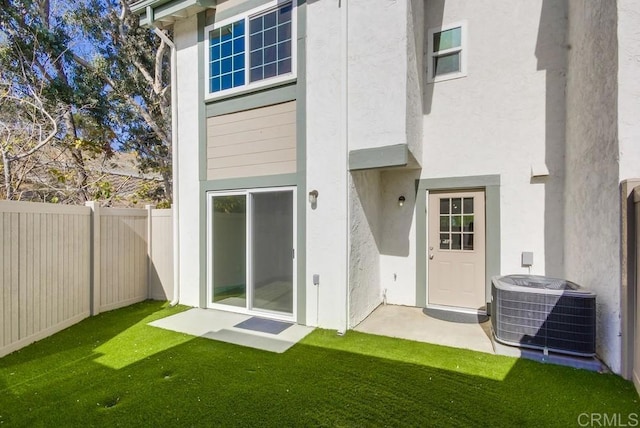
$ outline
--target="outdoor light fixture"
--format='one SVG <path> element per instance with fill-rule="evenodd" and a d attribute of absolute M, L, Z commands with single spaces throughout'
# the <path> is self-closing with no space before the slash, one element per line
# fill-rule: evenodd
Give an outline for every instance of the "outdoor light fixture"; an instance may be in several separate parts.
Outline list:
<path fill-rule="evenodd" d="M 317 190 L 313 190 L 309 192 L 309 203 L 313 205 L 315 205 L 317 202 L 318 192 Z"/>
<path fill-rule="evenodd" d="M 405 201 L 405 197 L 404 196 L 400 196 L 398 199 L 398 204 L 401 208 L 403 206 Z"/>

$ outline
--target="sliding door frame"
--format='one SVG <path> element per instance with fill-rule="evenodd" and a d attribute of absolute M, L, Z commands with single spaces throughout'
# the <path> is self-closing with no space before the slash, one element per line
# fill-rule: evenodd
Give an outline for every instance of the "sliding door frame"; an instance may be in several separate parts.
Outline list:
<path fill-rule="evenodd" d="M 206 193 L 207 205 L 207 222 L 206 233 L 207 247 L 206 284 L 207 308 L 215 309 L 281 320 L 295 321 L 297 316 L 297 258 L 298 254 L 297 247 L 297 197 L 296 186 L 284 186 L 280 187 L 253 188 L 224 191 L 210 191 Z M 292 248 L 293 252 L 292 273 L 292 313 L 272 311 L 262 309 L 253 309 L 253 297 L 254 289 L 252 268 L 253 264 L 253 239 L 252 234 L 253 206 L 252 193 L 292 192 Z M 244 308 L 213 302 L 214 295 L 213 284 L 213 235 L 214 231 L 213 216 L 213 198 L 222 196 L 246 196 L 246 241 L 245 256 L 246 300 Z"/>

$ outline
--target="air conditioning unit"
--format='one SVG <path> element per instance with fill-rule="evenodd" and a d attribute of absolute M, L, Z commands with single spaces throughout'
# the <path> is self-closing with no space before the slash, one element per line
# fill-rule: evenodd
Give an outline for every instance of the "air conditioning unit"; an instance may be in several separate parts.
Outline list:
<path fill-rule="evenodd" d="M 492 326 L 495 339 L 504 344 L 580 356 L 591 356 L 595 355 L 596 333 L 596 295 L 572 282 L 560 279 L 530 275 L 510 275 L 492 278 Z"/>

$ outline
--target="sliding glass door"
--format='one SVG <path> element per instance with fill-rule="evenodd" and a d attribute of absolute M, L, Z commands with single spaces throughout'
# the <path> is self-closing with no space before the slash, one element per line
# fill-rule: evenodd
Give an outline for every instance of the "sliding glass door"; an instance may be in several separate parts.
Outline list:
<path fill-rule="evenodd" d="M 209 194 L 209 288 L 209 301 L 212 307 L 224 307 L 228 309 L 293 317 L 294 309 L 295 234 L 294 191 L 290 188 L 277 189 L 261 189 L 230 193 L 221 193 L 217 192 Z"/>
<path fill-rule="evenodd" d="M 293 191 L 280 191 L 278 192 L 264 192 L 251 194 L 252 201 L 251 244 L 252 257 L 250 275 L 252 280 L 253 290 L 251 307 L 255 309 L 289 313 L 293 311 Z"/>
<path fill-rule="evenodd" d="M 212 202 L 213 213 L 212 217 L 213 227 L 212 251 L 213 259 L 213 288 L 212 292 L 213 302 L 243 308 L 247 306 L 247 292 L 246 257 L 247 247 L 246 242 L 247 206 L 246 195 L 226 195 L 224 196 L 213 196 Z"/>

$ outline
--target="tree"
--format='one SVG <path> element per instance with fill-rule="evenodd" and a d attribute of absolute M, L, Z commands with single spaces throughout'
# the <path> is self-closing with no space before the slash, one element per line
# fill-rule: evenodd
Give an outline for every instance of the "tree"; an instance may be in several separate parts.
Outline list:
<path fill-rule="evenodd" d="M 111 107 L 110 117 L 120 130 L 122 147 L 137 151 L 139 158 L 141 171 L 157 171 L 163 178 L 165 197 L 171 199 L 171 108 L 169 64 L 170 48 L 149 30 L 139 26 L 138 17 L 132 14 L 127 0 L 88 0 L 73 11 L 74 22 L 80 25 L 84 36 L 92 47 L 94 55 L 90 60 L 78 55 L 73 56 L 78 63 L 89 70 L 109 87 L 107 94 Z M 105 19 L 95 20 L 96 14 Z"/>
<path fill-rule="evenodd" d="M 85 161 L 98 156 L 108 158 L 114 150 L 136 150 L 141 172 L 154 171 L 163 177 L 164 198 L 169 200 L 171 193 L 171 106 L 168 69 L 170 52 L 168 46 L 150 31 L 139 27 L 137 17 L 133 16 L 126 0 L 0 0 L 0 44 L 4 53 L 0 58 L 0 66 L 9 84 L 22 89 L 23 81 L 39 90 L 36 104 L 49 113 L 55 112 L 56 130 L 53 137 L 41 146 L 34 136 L 24 136 L 24 147 L 40 149 L 48 144 L 63 157 L 72 161 L 73 178 L 65 166 L 64 171 L 51 171 L 51 180 L 42 179 L 42 184 L 61 195 L 65 202 L 80 203 L 105 193 L 107 184 L 91 182 Z"/>
<path fill-rule="evenodd" d="M 0 79 L 0 152 L 2 159 L 5 193 L 5 199 L 13 199 L 15 190 L 18 190 L 25 177 L 27 170 L 17 179 L 12 167 L 16 162 L 31 156 L 54 139 L 58 131 L 57 120 L 55 113 L 50 111 L 43 101 L 40 91 L 28 84 L 17 86 L 16 82 L 7 81 L 3 75 Z"/>
<path fill-rule="evenodd" d="M 52 10 L 50 0 L 3 0 L 3 4 L 0 8 L 0 26 L 4 34 L 3 54 L 0 58 L 0 66 L 4 72 L 4 79 L 14 86 L 26 85 L 41 88 L 39 92 L 40 104 L 47 109 L 58 111 L 60 116 L 57 127 L 56 143 L 62 145 L 73 160 L 75 173 L 75 189 L 78 202 L 82 203 L 88 200 L 87 178 L 82 147 L 78 144 L 79 134 L 75 117 L 90 110 L 95 114 L 100 105 L 101 93 L 105 88 L 87 85 L 81 68 L 77 67 L 69 46 L 71 41 L 66 21 L 62 17 L 64 10 Z M 22 92 L 26 97 L 27 91 Z"/>

